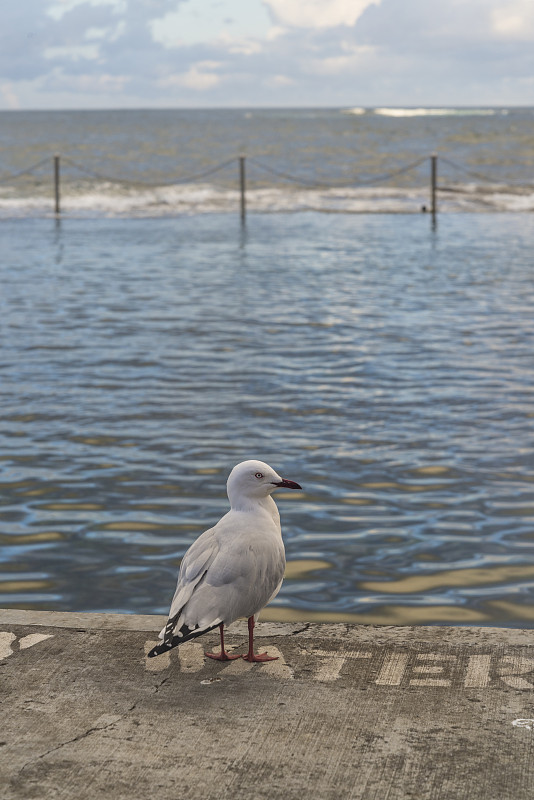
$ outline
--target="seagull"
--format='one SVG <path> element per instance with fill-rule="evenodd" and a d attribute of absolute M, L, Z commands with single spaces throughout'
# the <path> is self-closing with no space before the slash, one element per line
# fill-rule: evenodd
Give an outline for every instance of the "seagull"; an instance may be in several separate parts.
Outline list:
<path fill-rule="evenodd" d="M 277 660 L 266 653 L 254 654 L 253 635 L 256 616 L 278 593 L 282 585 L 285 567 L 285 552 L 282 539 L 279 512 L 271 494 L 276 488 L 302 489 L 298 483 L 283 478 L 267 464 L 258 460 L 247 460 L 236 465 L 230 473 L 227 483 L 227 492 L 231 508 L 215 526 L 205 531 L 189 548 L 181 563 L 176 589 L 170 608 L 168 620 L 158 637 L 163 640 L 148 653 L 148 657 L 155 657 L 187 641 L 219 627 L 221 647 L 220 653 L 205 653 L 212 659 L 226 661 L 242 657 L 248 662 L 261 662 Z M 224 645 L 224 628 L 242 616 L 248 619 L 249 648 L 246 655 L 228 655 Z"/>

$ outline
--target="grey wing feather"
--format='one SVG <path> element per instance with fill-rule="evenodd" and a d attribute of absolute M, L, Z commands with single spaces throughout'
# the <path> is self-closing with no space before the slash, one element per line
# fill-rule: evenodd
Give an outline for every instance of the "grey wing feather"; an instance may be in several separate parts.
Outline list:
<path fill-rule="evenodd" d="M 181 563 L 176 589 L 171 604 L 168 623 L 159 635 L 162 639 L 173 635 L 174 631 L 181 628 L 181 614 L 185 606 L 191 598 L 196 587 L 200 583 L 219 552 L 219 547 L 213 528 L 207 530 L 194 542 L 186 553 Z"/>

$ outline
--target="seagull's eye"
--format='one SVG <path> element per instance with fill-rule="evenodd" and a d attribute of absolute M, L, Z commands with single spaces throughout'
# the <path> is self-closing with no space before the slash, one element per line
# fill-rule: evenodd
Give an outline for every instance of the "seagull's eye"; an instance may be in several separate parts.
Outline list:
<path fill-rule="evenodd" d="M 263 473 L 259 472 L 258 472 L 254 474 L 257 479 L 262 479 L 264 477 Z"/>

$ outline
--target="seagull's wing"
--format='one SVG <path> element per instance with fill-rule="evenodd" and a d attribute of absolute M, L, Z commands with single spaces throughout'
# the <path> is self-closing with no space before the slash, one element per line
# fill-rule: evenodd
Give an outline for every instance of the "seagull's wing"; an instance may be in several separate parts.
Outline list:
<path fill-rule="evenodd" d="M 176 589 L 171 604 L 168 620 L 165 627 L 160 633 L 160 637 L 164 641 L 155 647 L 148 655 L 152 657 L 160 654 L 179 644 L 210 630 L 217 626 L 221 620 L 214 621 L 210 624 L 202 626 L 198 624 L 191 627 L 186 624 L 184 617 L 184 608 L 192 596 L 196 588 L 205 578 L 207 571 L 219 552 L 219 547 L 215 533 L 215 527 L 206 531 L 191 545 L 181 562 Z"/>
<path fill-rule="evenodd" d="M 194 542 L 186 553 L 181 563 L 176 590 L 172 600 L 169 615 L 169 620 L 177 616 L 191 597 L 196 587 L 203 579 L 219 552 L 219 547 L 214 527 L 206 531 Z"/>

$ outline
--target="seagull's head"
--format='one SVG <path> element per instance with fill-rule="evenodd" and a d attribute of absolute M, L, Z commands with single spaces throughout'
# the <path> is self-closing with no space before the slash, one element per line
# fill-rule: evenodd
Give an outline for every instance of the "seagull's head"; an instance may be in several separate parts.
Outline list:
<path fill-rule="evenodd" d="M 238 507 L 242 500 L 260 500 L 271 494 L 277 488 L 299 489 L 303 488 L 296 482 L 284 479 L 267 464 L 258 460 L 247 460 L 236 465 L 231 472 L 227 482 L 227 491 L 232 507 Z"/>

